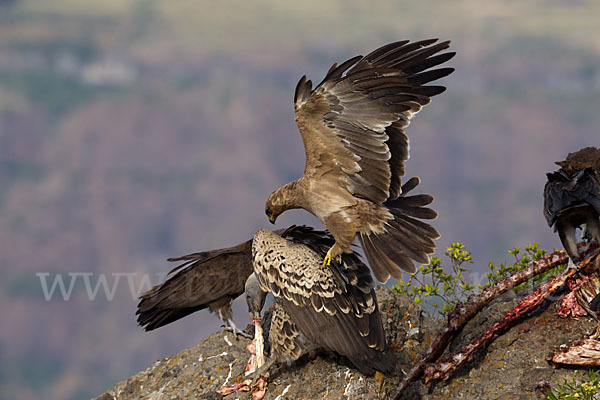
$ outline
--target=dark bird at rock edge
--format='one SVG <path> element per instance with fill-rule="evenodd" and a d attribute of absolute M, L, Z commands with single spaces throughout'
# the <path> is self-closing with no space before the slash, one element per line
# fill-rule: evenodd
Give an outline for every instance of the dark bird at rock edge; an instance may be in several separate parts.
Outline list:
<path fill-rule="evenodd" d="M 289 209 L 302 208 L 317 216 L 335 238 L 335 243 L 325 255 L 323 265 L 342 254 L 352 252 L 351 243 L 358 238 L 376 278 L 383 283 L 391 277 L 400 278 L 402 270 L 412 273 L 416 271 L 415 262 L 428 264 L 435 247 L 434 240 L 440 236 L 437 230 L 420 219 L 435 219 L 435 211 L 421 206 L 433 202 L 432 196 L 424 197 L 414 205 L 396 201 L 402 195 L 401 180 L 405 173 L 405 163 L 409 157 L 409 140 L 405 131 L 412 117 L 435 96 L 445 91 L 445 87 L 426 84 L 451 74 L 454 68 L 434 68 L 454 57 L 454 52 L 439 53 L 449 47 L 449 41 L 437 43 L 437 38 L 417 42 L 401 41 L 382 46 L 366 56 L 356 56 L 341 64 L 332 66 L 322 82 L 313 89 L 312 82 L 304 77 L 298 83 L 295 93 L 295 120 L 303 141 L 306 158 L 304 172 L 300 178 L 274 191 L 267 200 L 265 210 L 270 221 L 274 223 L 279 214 Z"/>
<path fill-rule="evenodd" d="M 547 181 L 544 188 L 544 215 L 549 226 L 557 232 L 564 247 L 573 262 L 577 262 L 579 258 L 579 252 L 577 246 L 577 229 L 585 227 L 585 232 L 582 236 L 589 241 L 593 240 L 600 243 L 600 150 L 593 147 L 587 147 L 569 155 L 565 160 L 557 163 L 561 168 L 556 171 L 547 173 Z"/>

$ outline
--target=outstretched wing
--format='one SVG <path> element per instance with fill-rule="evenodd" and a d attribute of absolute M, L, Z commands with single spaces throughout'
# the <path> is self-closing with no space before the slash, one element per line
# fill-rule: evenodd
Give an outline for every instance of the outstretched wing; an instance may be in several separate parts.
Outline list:
<path fill-rule="evenodd" d="M 272 292 L 276 299 L 300 332 L 316 345 L 334 351 L 347 357 L 362 373 L 371 374 L 376 370 L 387 372 L 393 367 L 393 356 L 388 350 L 369 269 L 355 254 L 343 255 L 343 265 L 332 262 L 332 268 L 322 268 L 321 263 L 323 255 L 307 246 L 290 242 L 265 230 L 259 230 L 255 235 L 253 243 L 254 271 L 263 290 Z"/>
<path fill-rule="evenodd" d="M 452 52 L 436 54 L 449 47 L 449 41 L 436 44 L 437 38 L 413 43 L 405 41 L 388 44 L 363 57 L 357 56 L 338 66 L 334 64 L 322 82 L 313 90 L 311 81 L 303 77 L 297 85 L 295 95 L 295 119 L 304 143 L 306 155 L 304 177 L 310 179 L 328 179 L 330 186 L 343 188 L 354 195 L 381 204 L 387 200 L 397 198 L 401 191 L 401 178 L 404 174 L 404 163 L 409 157 L 408 138 L 404 131 L 413 115 L 430 102 L 431 97 L 441 93 L 446 89 L 442 86 L 424 86 L 428 83 L 448 75 L 454 70 L 450 68 L 429 69 L 450 60 L 456 54 Z"/>
<path fill-rule="evenodd" d="M 169 261 L 183 261 L 183 263 L 171 271 L 172 276 L 163 283 L 154 287 L 140 296 L 137 312 L 139 325 L 143 326 L 146 331 L 152 330 L 175 321 L 197 311 L 208 307 L 213 311 L 220 309 L 229 314 L 231 301 L 243 293 L 245 281 L 252 272 L 251 240 L 232 247 L 191 254 L 182 257 L 169 259 Z"/>
<path fill-rule="evenodd" d="M 231 316 L 231 302 L 243 293 L 246 280 L 252 272 L 252 239 L 236 246 L 196 253 L 168 259 L 172 262 L 183 262 L 169 272 L 170 278 L 163 283 L 155 286 L 140 296 L 137 312 L 139 325 L 148 331 L 161 327 L 202 309 L 209 308 L 212 312 L 221 311 L 223 318 Z M 326 232 L 314 230 L 312 227 L 291 225 L 288 229 L 275 231 L 279 235 L 294 242 L 309 245 L 324 255 L 334 241 Z"/>

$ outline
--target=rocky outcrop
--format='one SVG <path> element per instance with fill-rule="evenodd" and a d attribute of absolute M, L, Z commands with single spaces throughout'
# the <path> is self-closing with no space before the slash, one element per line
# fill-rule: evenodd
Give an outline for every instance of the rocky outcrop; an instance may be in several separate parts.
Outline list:
<path fill-rule="evenodd" d="M 553 386 L 575 376 L 582 376 L 586 372 L 569 369 L 554 369 L 545 362 L 546 355 L 561 344 L 580 338 L 593 331 L 597 323 L 589 318 L 565 319 L 555 316 L 557 303 L 552 301 L 493 342 L 486 351 L 460 369 L 456 375 L 447 382 L 414 383 L 404 398 L 409 399 L 482 399 L 515 400 L 536 399 L 535 383 L 546 380 Z M 405 298 L 393 294 L 389 289 L 380 287 L 377 292 L 388 342 L 398 360 L 394 376 L 388 377 L 377 376 L 367 377 L 355 370 L 347 360 L 331 354 L 307 355 L 290 366 L 283 365 L 272 369 L 266 399 L 384 399 L 389 397 L 403 373 L 407 371 L 432 341 L 443 321 L 433 321 Z M 210 336 L 196 346 L 183 350 L 176 355 L 159 360 L 134 376 L 116 384 L 95 400 L 117 399 L 122 400 L 137 399 L 165 400 L 170 399 L 223 399 L 215 390 L 226 383 L 240 382 L 249 354 L 245 347 L 251 341 L 243 338 L 234 339 L 230 332 L 221 332 Z M 450 346 L 450 350 L 455 350 L 467 343 L 517 303 L 520 298 L 511 294 L 506 294 L 493 302 L 463 329 Z M 249 399 L 249 393 L 240 392 L 229 395 L 225 399 Z M 268 318 L 265 318 L 264 327 L 268 333 Z"/>

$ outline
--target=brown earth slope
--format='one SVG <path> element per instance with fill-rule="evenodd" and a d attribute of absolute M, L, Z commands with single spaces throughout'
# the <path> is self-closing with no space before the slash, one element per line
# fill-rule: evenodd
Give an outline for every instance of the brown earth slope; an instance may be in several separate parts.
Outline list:
<path fill-rule="evenodd" d="M 536 399 L 535 382 L 546 380 L 553 386 L 575 376 L 582 377 L 586 372 L 566 369 L 554 369 L 545 362 L 546 353 L 562 344 L 581 337 L 593 329 L 596 323 L 589 318 L 573 319 L 562 319 L 554 315 L 558 301 L 547 305 L 491 344 L 485 353 L 469 363 L 449 382 L 414 383 L 405 399 Z M 403 371 L 407 371 L 432 340 L 440 323 L 429 319 L 405 298 L 394 295 L 389 289 L 381 287 L 377 290 L 388 340 L 398 359 L 395 376 L 382 379 L 367 377 L 350 367 L 349 361 L 330 355 L 321 355 L 314 358 L 305 357 L 291 366 L 273 369 L 265 399 L 377 399 L 388 398 Z M 220 332 L 205 339 L 199 345 L 183 350 L 175 356 L 159 360 L 143 371 L 117 384 L 95 400 L 120 399 L 221 399 L 215 390 L 225 383 L 239 382 L 249 354 L 244 348 L 250 341 L 243 338 L 235 340 L 229 332 Z M 508 294 L 496 300 L 467 325 L 450 347 L 456 349 L 469 341 L 516 304 L 519 296 Z M 241 392 L 229 395 L 226 399 L 250 399 L 249 393 Z"/>

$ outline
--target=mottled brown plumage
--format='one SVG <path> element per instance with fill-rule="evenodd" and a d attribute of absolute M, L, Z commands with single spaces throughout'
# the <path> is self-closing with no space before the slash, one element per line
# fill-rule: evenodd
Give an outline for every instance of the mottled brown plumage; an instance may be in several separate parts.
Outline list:
<path fill-rule="evenodd" d="M 299 330 L 297 326 L 288 313 L 286 313 L 280 301 L 276 301 L 271 311 L 271 323 L 269 331 L 269 340 L 271 351 L 270 357 L 276 360 L 285 361 L 289 363 L 298 359 L 310 349 L 311 344 Z"/>
<path fill-rule="evenodd" d="M 428 263 L 428 255 L 433 252 L 431 244 L 439 235 L 433 228 L 416 219 L 436 217 L 434 212 L 428 212 L 423 216 L 410 214 L 415 209 L 400 210 L 401 201 L 393 212 L 386 203 L 395 201 L 402 194 L 401 179 L 404 174 L 404 163 L 409 157 L 408 138 L 404 131 L 413 115 L 430 102 L 430 98 L 445 91 L 443 86 L 425 86 L 430 82 L 449 75 L 453 68 L 430 69 L 445 62 L 455 55 L 451 52 L 437 54 L 449 47 L 449 42 L 438 43 L 434 39 L 411 43 L 405 41 L 388 44 L 363 57 L 357 56 L 339 66 L 333 65 L 322 82 L 313 91 L 311 82 L 303 77 L 297 85 L 295 96 L 295 120 L 304 142 L 306 161 L 303 176 L 272 193 L 266 204 L 266 213 L 272 223 L 284 211 L 295 208 L 304 208 L 319 218 L 333 235 L 337 241 L 327 254 L 327 260 L 342 253 L 351 253 L 351 242 L 358 236 L 371 266 L 377 264 L 376 278 L 384 283 L 391 275 L 399 279 L 402 270 L 416 272 L 413 261 Z"/>
<path fill-rule="evenodd" d="M 137 312 L 139 324 L 149 331 L 168 324 L 199 310 L 207 308 L 212 312 L 217 312 L 225 324 L 235 330 L 231 310 L 231 302 L 244 292 L 246 281 L 253 271 L 252 260 L 252 239 L 236 246 L 186 255 L 182 257 L 169 259 L 169 261 L 184 262 L 170 272 L 170 278 L 163 283 L 154 287 L 140 296 Z M 292 226 L 284 230 L 280 230 L 276 233 L 294 242 L 302 243 L 325 253 L 334 241 L 325 232 L 317 231 L 305 226 Z"/>
<path fill-rule="evenodd" d="M 585 224 L 586 228 L 586 239 L 600 241 L 600 150 L 593 147 L 588 147 L 574 153 L 570 153 L 565 160 L 557 163 L 561 168 L 556 171 L 547 174 L 547 182 L 544 188 L 544 212 L 548 225 L 554 228 L 558 233 L 564 247 L 572 260 L 577 261 L 579 257 L 577 245 L 576 229 Z"/>
<path fill-rule="evenodd" d="M 254 274 L 264 296 L 269 291 L 275 296 L 275 306 L 272 318 L 269 341 L 272 348 L 271 361 L 295 361 L 310 345 L 326 349 L 345 356 L 363 373 L 372 375 L 376 370 L 387 373 L 393 368 L 394 358 L 388 349 L 369 270 L 355 254 L 344 257 L 342 263 L 332 262 L 328 268 L 322 268 L 321 261 L 327 250 L 294 243 L 267 230 L 261 229 L 255 233 L 252 248 L 253 254 Z M 255 310 L 262 307 L 262 299 L 250 298 L 248 307 Z"/>

